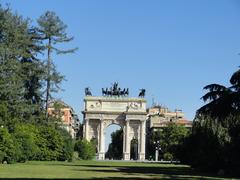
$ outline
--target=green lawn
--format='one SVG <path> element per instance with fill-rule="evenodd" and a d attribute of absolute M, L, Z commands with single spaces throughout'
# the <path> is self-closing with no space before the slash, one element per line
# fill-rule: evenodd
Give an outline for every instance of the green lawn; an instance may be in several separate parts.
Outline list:
<path fill-rule="evenodd" d="M 41 162 L 33 161 L 31 162 L 22 163 L 14 164 L 4 164 L 0 165 L 0 178 L 3 179 L 29 178 L 44 179 L 62 179 L 66 178 L 77 179 L 116 179 L 114 180 L 123 179 L 177 179 L 181 180 L 204 179 L 227 179 L 225 178 L 221 178 L 210 174 L 198 173 L 191 169 L 190 167 L 182 165 L 164 164 L 143 163 L 139 162 L 123 162 L 101 161 L 77 161 L 69 163 L 67 162 Z"/>

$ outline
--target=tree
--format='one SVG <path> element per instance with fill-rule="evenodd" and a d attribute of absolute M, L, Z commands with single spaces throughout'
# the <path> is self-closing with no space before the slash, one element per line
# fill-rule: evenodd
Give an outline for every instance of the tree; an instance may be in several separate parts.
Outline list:
<path fill-rule="evenodd" d="M 178 159 L 179 149 L 181 146 L 184 140 L 184 138 L 186 138 L 189 132 L 189 130 L 185 127 L 172 122 L 165 127 L 158 131 L 155 131 L 151 132 L 149 140 L 148 145 L 151 150 L 151 151 L 148 152 L 148 156 L 154 157 L 155 155 L 155 142 L 160 141 L 161 152 L 162 156 L 168 158 L 165 160 L 169 160 L 169 157 L 172 157 L 171 161 L 172 159 L 176 160 Z"/>
<path fill-rule="evenodd" d="M 38 160 L 59 160 L 59 159 L 62 155 L 64 143 L 63 137 L 61 135 L 55 128 L 48 126 L 41 126 L 38 131 L 39 131 L 37 134 L 37 140 L 36 144 L 37 144 L 40 150 L 39 157 L 38 155 Z"/>
<path fill-rule="evenodd" d="M 45 99 L 46 107 L 46 118 L 47 116 L 47 112 L 49 99 L 51 98 L 51 92 L 55 92 L 55 91 L 59 90 L 59 83 L 62 81 L 63 77 L 60 73 L 56 72 L 55 67 L 52 60 L 52 52 L 57 52 L 55 53 L 60 54 L 73 53 L 76 49 L 75 47 L 74 49 L 62 50 L 59 49 L 54 45 L 65 42 L 69 42 L 74 39 L 72 38 L 74 37 L 68 37 L 66 31 L 67 26 L 66 26 L 54 12 L 48 11 L 47 10 L 37 21 L 39 26 L 38 30 L 42 38 L 42 40 L 46 40 L 45 47 L 47 51 L 47 66 L 46 87 L 46 101 Z"/>
<path fill-rule="evenodd" d="M 39 149 L 37 145 L 36 144 L 36 137 L 37 139 L 36 131 L 36 127 L 32 126 L 34 125 L 26 124 L 17 124 L 14 130 L 13 136 L 15 140 L 15 142 L 19 150 L 18 160 L 16 161 L 23 162 L 24 162 L 28 160 L 34 160 L 39 152 Z"/>
<path fill-rule="evenodd" d="M 80 159 L 85 160 L 90 160 L 94 158 L 95 154 L 95 144 L 92 142 L 86 141 L 88 140 L 82 139 L 84 140 L 78 140 L 75 144 L 74 150 L 78 152 L 78 155 Z"/>
<path fill-rule="evenodd" d="M 18 157 L 17 156 L 18 152 L 17 148 L 14 143 L 14 141 L 11 134 L 10 134 L 6 128 L 2 127 L 0 127 L 0 157 L 1 162 L 7 161 L 5 162 L 10 163 L 12 163 L 16 161 L 17 161 Z"/>
<path fill-rule="evenodd" d="M 203 89 L 208 91 L 201 99 L 205 102 L 207 102 L 207 104 L 198 109 L 197 114 L 197 116 L 206 115 L 210 116 L 216 119 L 216 118 L 223 123 L 225 122 L 223 122 L 230 114 L 234 113 L 238 113 L 240 108 L 240 69 L 235 72 L 231 75 L 230 82 L 231 86 L 230 87 L 226 87 L 222 85 L 216 84 L 210 84 L 204 87 Z"/>
<path fill-rule="evenodd" d="M 16 14 L 13 14 L 9 8 L 5 9 L 0 7 L 0 74 L 0 105 L 4 110 L 3 106 L 5 106 L 5 114 L 8 118 L 3 120 L 1 123 L 6 126 L 12 131 L 14 126 L 17 121 L 26 121 L 32 119 L 31 117 L 36 113 L 36 109 L 40 109 L 40 102 L 35 102 L 34 106 L 31 100 L 36 99 L 40 96 L 34 93 L 41 90 L 40 82 L 42 77 L 37 72 L 43 69 L 38 63 L 37 59 L 35 58 L 37 53 L 41 50 L 41 46 L 37 38 L 37 34 L 30 28 L 29 21 L 24 19 L 20 16 Z M 30 70 L 33 68 L 33 64 L 35 66 L 34 70 Z M 33 81 L 33 77 L 37 77 Z"/>
<path fill-rule="evenodd" d="M 185 139 L 183 146 L 183 151 L 182 161 L 187 163 L 194 167 L 211 171 L 216 171 L 223 170 L 229 173 L 234 174 L 239 174 L 238 168 L 240 165 L 240 158 L 239 153 L 236 152 L 240 150 L 239 142 L 240 132 L 240 123 L 239 119 L 240 111 L 240 70 L 235 71 L 230 78 L 230 86 L 228 87 L 217 84 L 211 84 L 204 87 L 204 89 L 208 91 L 202 98 L 206 104 L 200 108 L 198 110 L 194 121 L 191 135 Z"/>
<path fill-rule="evenodd" d="M 181 153 L 179 153 L 179 157 L 181 162 L 189 164 L 193 167 L 196 168 L 202 169 L 206 171 L 217 171 L 225 166 L 225 163 L 227 155 L 228 154 L 225 147 L 228 146 L 230 138 L 229 139 L 228 130 L 219 124 L 217 120 L 214 121 L 210 116 L 201 116 L 200 119 L 195 120 L 193 124 L 192 133 L 185 139 L 181 148 Z"/>
<path fill-rule="evenodd" d="M 106 154 L 106 157 L 110 159 L 122 159 L 123 157 L 123 130 L 122 128 L 119 130 L 117 130 L 111 134 L 111 143 L 109 145 L 108 150 Z"/>
<path fill-rule="evenodd" d="M 59 127 L 54 124 L 49 123 L 45 123 L 43 99 L 43 91 L 44 83 L 47 77 L 45 69 L 46 65 L 36 57 L 46 49 L 46 45 L 43 43 L 46 38 L 40 33 L 39 29 L 30 24 L 30 19 L 23 19 L 20 15 L 12 13 L 10 8 L 3 9 L 0 5 L 0 162 L 5 161 L 9 163 L 17 161 L 18 162 L 23 162 L 27 160 L 70 160 L 71 158 L 73 149 L 72 144 L 72 140 L 68 134 L 58 129 Z M 58 73 L 54 68 L 51 75 L 53 79 Z M 64 40 L 64 39 L 53 37 L 53 42 Z"/>
<path fill-rule="evenodd" d="M 58 131 L 61 135 L 63 139 L 63 143 L 62 152 L 58 159 L 58 160 L 62 161 L 69 160 L 67 161 L 72 161 L 73 154 L 74 150 L 74 146 L 72 137 L 71 136 L 66 130 L 67 129 L 61 128 L 56 129 L 58 130 Z"/>

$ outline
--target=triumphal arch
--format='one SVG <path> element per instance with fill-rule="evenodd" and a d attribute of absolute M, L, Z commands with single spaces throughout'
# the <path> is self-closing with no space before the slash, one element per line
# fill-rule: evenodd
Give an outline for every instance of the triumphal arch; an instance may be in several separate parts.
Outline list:
<path fill-rule="evenodd" d="M 101 160 L 105 160 L 105 132 L 106 128 L 112 124 L 116 124 L 120 126 L 123 130 L 123 160 L 130 160 L 130 148 L 132 139 L 137 139 L 138 145 L 138 160 L 145 160 L 145 147 L 146 125 L 146 101 L 144 98 L 145 91 L 146 90 L 142 89 L 139 95 L 139 97 L 133 98 L 128 97 L 128 88 L 123 89 L 119 88 L 117 83 L 114 83 L 113 87 L 110 88 L 102 89 L 102 96 L 92 96 L 89 88 L 85 88 L 84 109 L 83 113 L 84 117 L 84 127 L 83 134 L 84 138 L 89 141 L 94 138 L 97 143 L 97 159 Z"/>

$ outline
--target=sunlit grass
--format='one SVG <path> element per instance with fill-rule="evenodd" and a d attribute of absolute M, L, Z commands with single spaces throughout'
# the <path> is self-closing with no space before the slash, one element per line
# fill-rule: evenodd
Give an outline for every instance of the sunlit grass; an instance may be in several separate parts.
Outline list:
<path fill-rule="evenodd" d="M 177 179 L 182 180 L 186 179 L 190 180 L 195 179 L 227 179 L 214 176 L 210 174 L 199 173 L 195 171 L 188 166 L 183 165 L 165 164 L 143 163 L 139 162 L 101 161 L 86 161 L 64 162 L 45 162 L 31 161 L 31 162 L 12 164 L 4 164 L 0 165 L 0 178 L 4 179 L 9 178 L 14 178 L 12 179 L 21 178 L 53 179 L 70 179 L 68 178 L 77 179 L 118 179 Z"/>

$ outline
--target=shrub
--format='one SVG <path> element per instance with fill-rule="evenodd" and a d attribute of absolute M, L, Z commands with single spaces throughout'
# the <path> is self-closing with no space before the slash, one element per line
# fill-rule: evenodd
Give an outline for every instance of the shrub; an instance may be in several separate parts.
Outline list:
<path fill-rule="evenodd" d="M 61 135 L 62 139 L 63 139 L 63 143 L 62 152 L 58 159 L 58 160 L 63 161 L 67 161 L 65 160 L 72 161 L 73 156 L 74 148 L 73 140 L 71 136 L 65 129 L 61 128 L 58 129 L 58 130 Z"/>
<path fill-rule="evenodd" d="M 87 160 L 93 159 L 95 155 L 95 148 L 94 143 L 88 141 L 84 139 L 82 140 L 80 140 L 75 143 L 75 145 L 74 150 L 78 152 L 78 155 L 80 159 Z"/>
<path fill-rule="evenodd" d="M 13 134 L 14 138 L 14 142 L 15 141 L 18 148 L 18 152 L 19 152 L 17 161 L 22 162 L 24 162 L 28 160 L 33 160 L 39 151 L 38 147 L 36 144 L 36 128 L 32 125 L 26 125 L 20 124 L 16 126 Z"/>
<path fill-rule="evenodd" d="M 173 155 L 171 153 L 167 152 L 166 154 L 165 152 L 163 156 L 164 160 L 168 161 L 172 161 L 173 159 Z"/>
<path fill-rule="evenodd" d="M 15 162 L 18 158 L 17 155 L 18 154 L 17 151 L 18 151 L 16 145 L 15 147 L 13 139 L 11 135 L 6 128 L 0 127 L 0 154 L 1 162 L 6 161 L 8 162 L 6 163 L 11 163 Z"/>
<path fill-rule="evenodd" d="M 39 147 L 39 152 L 37 155 L 36 160 L 58 160 L 62 153 L 63 145 L 63 139 L 59 132 L 53 128 L 52 127 L 44 126 L 40 126 L 39 128 L 39 132 L 37 135 L 36 145 Z"/>

